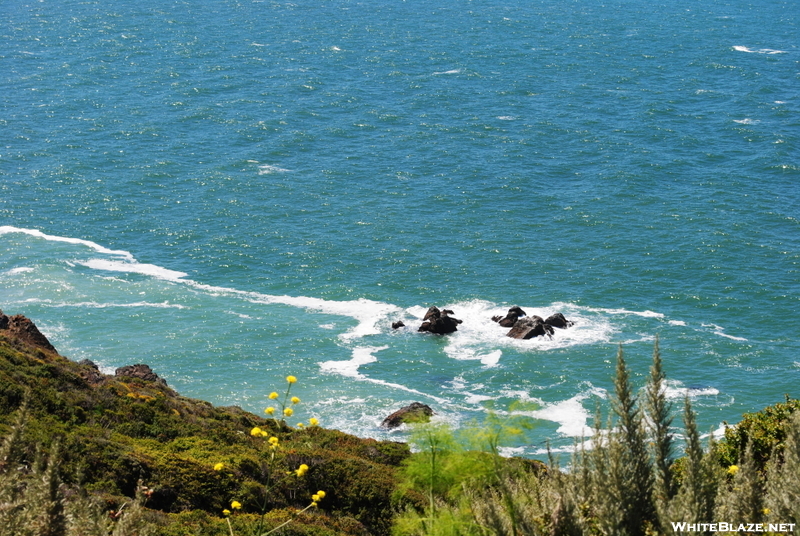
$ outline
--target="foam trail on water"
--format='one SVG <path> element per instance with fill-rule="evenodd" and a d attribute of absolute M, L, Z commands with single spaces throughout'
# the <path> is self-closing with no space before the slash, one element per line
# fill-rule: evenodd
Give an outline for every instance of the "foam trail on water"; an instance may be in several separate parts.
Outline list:
<path fill-rule="evenodd" d="M 118 250 L 113 250 L 104 247 L 94 242 L 82 239 L 49 235 L 35 229 L 27 229 L 10 226 L 0 226 L 0 235 L 5 234 L 21 233 L 50 241 L 67 243 L 87 246 L 101 253 L 112 255 L 120 255 L 132 260 L 133 258 L 132 254 L 126 251 Z"/>
<path fill-rule="evenodd" d="M 177 282 L 183 279 L 187 274 L 182 272 L 172 270 L 155 265 L 137 262 L 131 258 L 131 261 L 122 261 L 99 259 L 91 259 L 87 261 L 76 261 L 77 264 L 96 270 L 131 273 L 137 273 L 169 281 Z"/>
<path fill-rule="evenodd" d="M 390 348 L 387 346 L 382 346 L 378 347 L 360 347 L 353 349 L 352 355 L 352 359 L 345 361 L 326 361 L 318 364 L 323 372 L 333 373 L 362 381 L 367 381 L 379 385 L 405 391 L 417 395 L 429 398 L 441 404 L 446 405 L 450 404 L 449 400 L 426 393 L 398 384 L 368 377 L 358 372 L 359 366 L 377 361 L 377 358 L 372 354 Z"/>
<path fill-rule="evenodd" d="M 767 54 L 779 54 L 788 53 L 785 51 L 770 49 L 765 49 L 767 48 L 762 49 L 754 50 L 744 46 L 733 46 L 732 48 L 737 51 L 750 53 Z"/>
<path fill-rule="evenodd" d="M 0 234 L 20 233 L 50 241 L 67 243 L 87 247 L 97 252 L 124 259 L 99 259 L 77 260 L 69 265 L 80 265 L 94 270 L 121 273 L 136 273 L 154 278 L 181 284 L 212 294 L 221 294 L 240 297 L 253 303 L 274 304 L 287 305 L 328 314 L 351 317 L 358 321 L 358 325 L 339 336 L 344 341 L 380 333 L 378 325 L 385 322 L 387 316 L 401 310 L 394 305 L 363 299 L 348 301 L 333 301 L 310 297 L 278 296 L 204 284 L 186 278 L 187 274 L 152 264 L 138 262 L 130 252 L 110 249 L 88 240 L 50 235 L 34 229 L 25 229 L 8 226 L 0 226 Z"/>
<path fill-rule="evenodd" d="M 352 378 L 365 379 L 366 377 L 358 372 L 359 366 L 377 361 L 373 353 L 390 348 L 387 346 L 379 347 L 363 347 L 355 348 L 352 353 L 353 358 L 346 361 L 326 361 L 319 364 L 322 371 L 335 373 Z"/>

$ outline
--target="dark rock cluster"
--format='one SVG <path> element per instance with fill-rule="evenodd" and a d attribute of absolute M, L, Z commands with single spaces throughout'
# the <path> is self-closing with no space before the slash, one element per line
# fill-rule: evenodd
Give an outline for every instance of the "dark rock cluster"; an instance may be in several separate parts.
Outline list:
<path fill-rule="evenodd" d="M 551 337 L 554 333 L 554 328 L 564 329 L 572 326 L 575 323 L 566 319 L 562 313 L 556 313 L 544 319 L 536 315 L 528 316 L 519 306 L 515 306 L 510 309 L 505 317 L 496 316 L 491 319 L 496 322 L 501 326 L 511 328 L 506 336 L 517 339 L 529 339 L 540 336 L 544 336 Z"/>
<path fill-rule="evenodd" d="M 457 331 L 457 326 L 463 321 L 449 316 L 455 313 L 451 310 L 446 309 L 440 311 L 436 306 L 431 306 L 423 318 L 423 322 L 417 330 L 421 332 L 428 332 L 438 334 L 448 334 Z"/>
<path fill-rule="evenodd" d="M 140 379 L 147 381 L 151 381 L 156 382 L 167 387 L 167 382 L 162 378 L 155 374 L 149 366 L 145 364 L 136 364 L 117 368 L 115 371 L 115 377 L 128 377 Z"/>

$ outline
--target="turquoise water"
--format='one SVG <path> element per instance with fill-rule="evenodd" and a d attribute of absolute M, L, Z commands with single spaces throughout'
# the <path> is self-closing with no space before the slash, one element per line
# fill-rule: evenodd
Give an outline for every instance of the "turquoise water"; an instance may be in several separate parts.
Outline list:
<path fill-rule="evenodd" d="M 607 400 L 617 347 L 622 344 L 638 385 L 645 380 L 656 335 L 660 338 L 673 401 L 691 396 L 701 428 L 710 431 L 788 395 L 800 397 L 800 274 L 800 95 L 798 11 L 793 2 L 497 2 L 256 2 L 214 1 L 24 2 L 8 0 L 0 8 L 0 309 L 32 317 L 64 356 L 93 360 L 106 371 L 134 362 L 146 362 L 182 394 L 260 412 L 288 373 L 298 376 L 298 420 L 317 416 L 323 425 L 370 437 L 404 439 L 406 433 L 380 430 L 382 417 L 412 400 L 430 404 L 442 420 L 461 426 L 515 405 L 533 427 L 507 451 L 539 457 L 547 443 L 567 451 Z M 515 305 L 541 317 L 559 311 L 577 324 L 547 340 L 514 341 L 489 319 Z M 451 308 L 463 323 L 454 335 L 439 337 L 415 333 L 429 305 Z M 410 327 L 392 331 L 396 319 Z"/>

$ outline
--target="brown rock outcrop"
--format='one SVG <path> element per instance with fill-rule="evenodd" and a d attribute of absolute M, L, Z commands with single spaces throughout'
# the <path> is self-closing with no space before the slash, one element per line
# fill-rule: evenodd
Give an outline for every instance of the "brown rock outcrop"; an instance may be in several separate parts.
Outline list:
<path fill-rule="evenodd" d="M 55 348 L 30 319 L 22 315 L 7 316 L 0 311 L 0 330 L 6 331 L 8 335 L 17 339 L 29 345 L 46 350 L 51 352 L 58 353 Z"/>
<path fill-rule="evenodd" d="M 399 427 L 402 423 L 422 423 L 429 422 L 430 418 L 434 413 L 431 407 L 418 402 L 413 403 L 393 413 L 384 419 L 381 426 L 385 428 L 392 429 Z"/>

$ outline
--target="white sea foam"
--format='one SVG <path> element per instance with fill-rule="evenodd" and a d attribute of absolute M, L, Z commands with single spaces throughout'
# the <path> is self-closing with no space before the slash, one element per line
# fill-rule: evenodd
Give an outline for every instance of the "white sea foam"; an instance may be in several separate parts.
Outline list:
<path fill-rule="evenodd" d="M 509 308 L 481 300 L 447 304 L 443 308 L 453 310 L 455 318 L 462 320 L 457 332 L 449 335 L 444 351 L 448 357 L 458 360 L 476 360 L 489 367 L 502 365 L 503 350 L 507 348 L 516 351 L 547 351 L 580 345 L 609 342 L 618 329 L 612 323 L 606 314 L 592 313 L 569 304 L 557 303 L 543 307 L 520 305 L 528 315 L 537 315 L 545 318 L 557 312 L 561 312 L 576 325 L 566 329 L 556 329 L 552 337 L 538 337 L 527 340 L 512 339 L 506 336 L 509 331 L 490 319 L 494 316 L 504 316 Z M 420 321 L 428 309 L 421 306 L 408 308 L 405 312 Z"/>
<path fill-rule="evenodd" d="M 352 355 L 352 359 L 345 361 L 327 361 L 319 364 L 322 371 L 335 373 L 352 378 L 365 379 L 366 377 L 358 372 L 359 366 L 377 361 L 377 357 L 373 355 L 374 353 L 388 348 L 388 346 L 382 346 L 380 347 L 360 347 L 353 349 Z"/>
<path fill-rule="evenodd" d="M 126 251 L 118 250 L 112 250 L 104 247 L 94 242 L 82 239 L 49 235 L 35 229 L 28 229 L 9 226 L 0 226 L 0 234 L 19 233 L 25 234 L 50 241 L 67 243 L 86 246 L 100 253 L 117 256 L 122 256 L 128 259 L 133 260 L 132 254 Z"/>
<path fill-rule="evenodd" d="M 131 273 L 136 273 L 170 281 L 179 281 L 188 274 L 181 272 L 172 270 L 151 264 L 141 263 L 132 260 L 122 261 L 103 259 L 91 259 L 87 261 L 78 261 L 77 264 L 85 266 L 92 269 L 107 271 Z"/>
<path fill-rule="evenodd" d="M 11 275 L 33 272 L 35 269 L 31 267 L 16 267 L 18 268 L 14 268 L 7 271 L 6 274 Z"/>
<path fill-rule="evenodd" d="M 259 175 L 278 173 L 290 172 L 290 170 L 286 169 L 273 165 L 264 164 L 258 166 L 259 171 Z"/>
<path fill-rule="evenodd" d="M 744 118 L 746 119 L 737 120 L 733 120 L 733 122 L 740 124 L 744 124 L 748 125 L 761 123 L 760 122 L 760 120 L 755 120 L 748 118 Z"/>
<path fill-rule="evenodd" d="M 128 251 L 112 250 L 90 241 L 79 239 L 49 235 L 37 230 L 4 226 L 0 226 L 0 234 L 21 233 L 51 241 L 67 243 L 88 247 L 96 252 L 116 257 L 122 256 L 122 260 L 97 258 L 84 261 L 75 261 L 74 265 L 81 265 L 94 270 L 127 273 L 136 273 L 177 283 L 181 283 L 210 294 L 237 296 L 253 303 L 271 303 L 287 305 L 328 314 L 351 317 L 358 321 L 358 325 L 338 336 L 345 341 L 381 332 L 380 326 L 386 324 L 389 315 L 398 313 L 400 309 L 394 305 L 363 299 L 348 301 L 334 301 L 302 296 L 279 296 L 203 284 L 186 278 L 187 274 L 152 264 L 140 263 Z"/>
<path fill-rule="evenodd" d="M 713 387 L 708 386 L 700 387 L 686 387 L 682 382 L 675 380 L 666 380 L 666 383 L 664 391 L 665 396 L 669 399 L 682 399 L 688 396 L 693 399 L 700 396 L 714 396 L 720 394 L 719 390 Z"/>
<path fill-rule="evenodd" d="M 680 326 L 686 326 L 686 323 L 683 321 L 675 320 L 671 320 L 667 322 L 671 325 Z"/>
<path fill-rule="evenodd" d="M 460 69 L 451 69 L 453 70 L 433 72 L 435 73 L 432 74 L 437 75 L 454 74 L 458 74 L 462 72 L 462 70 Z"/>
<path fill-rule="evenodd" d="M 768 54 L 779 54 L 788 53 L 785 51 L 764 48 L 762 49 L 754 50 L 744 46 L 733 46 L 732 48 L 737 51 L 749 53 Z"/>
<path fill-rule="evenodd" d="M 557 432 L 563 435 L 571 437 L 590 437 L 593 433 L 592 427 L 587 426 L 587 421 L 589 417 L 589 412 L 583 407 L 582 402 L 588 395 L 584 394 L 580 394 L 569 399 L 555 403 L 547 404 L 541 409 L 533 412 L 532 416 L 536 418 L 552 421 L 560 425 Z"/>
<path fill-rule="evenodd" d="M 738 341 L 747 341 L 748 339 L 731 335 L 724 333 L 724 328 L 720 326 L 713 324 L 702 324 L 702 327 L 708 327 L 713 329 L 713 333 L 716 335 Z"/>
<path fill-rule="evenodd" d="M 183 305 L 170 303 L 167 301 L 159 303 L 148 302 L 115 303 L 93 302 L 95 301 L 81 302 L 71 302 L 73 303 L 63 302 L 55 303 L 51 301 L 47 305 L 54 308 L 66 307 L 85 308 L 96 308 L 100 309 L 107 308 L 163 308 L 184 309 L 188 308 Z"/>

